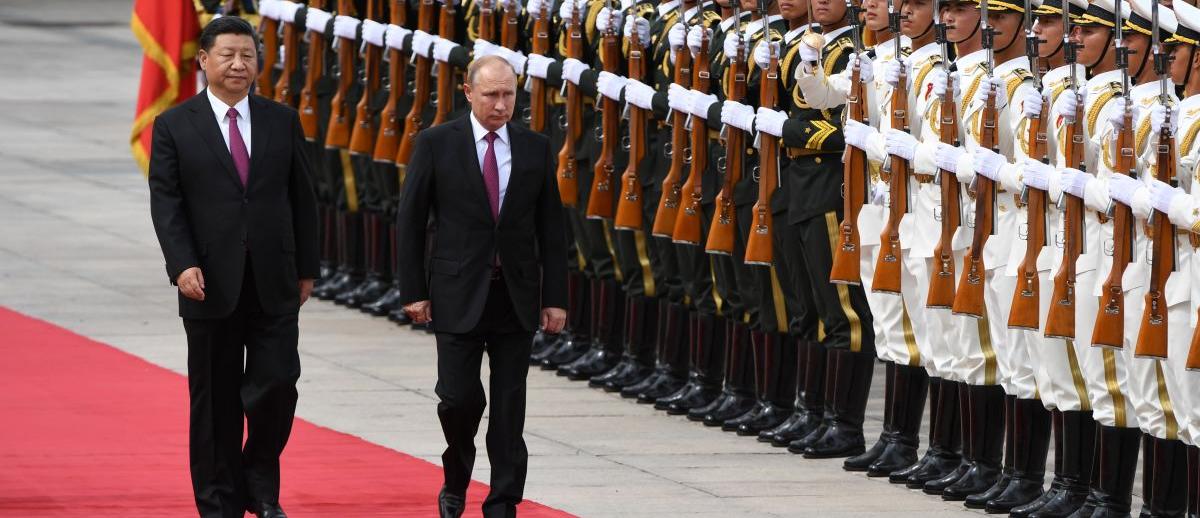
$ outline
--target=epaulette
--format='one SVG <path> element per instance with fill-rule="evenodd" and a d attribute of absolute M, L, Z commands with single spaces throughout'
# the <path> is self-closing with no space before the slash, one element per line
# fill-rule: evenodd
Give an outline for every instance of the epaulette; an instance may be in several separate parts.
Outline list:
<path fill-rule="evenodd" d="M 1007 73 L 1005 81 L 1008 99 L 1012 99 L 1014 93 L 1021 83 L 1032 80 L 1033 76 L 1031 72 L 1025 69 L 1014 69 Z"/>
<path fill-rule="evenodd" d="M 826 77 L 834 74 L 834 68 L 842 56 L 846 51 L 846 49 L 853 48 L 853 42 L 848 34 L 844 34 L 830 42 L 828 42 L 822 50 L 822 55 L 823 59 L 822 64 Z"/>
<path fill-rule="evenodd" d="M 704 26 L 710 28 L 715 25 L 720 23 L 722 19 L 720 14 L 718 12 L 711 10 L 702 10 L 702 21 Z"/>
<path fill-rule="evenodd" d="M 650 2 L 640 2 L 634 6 L 633 5 L 634 14 L 639 17 L 651 18 L 654 14 L 656 10 L 654 4 Z"/>

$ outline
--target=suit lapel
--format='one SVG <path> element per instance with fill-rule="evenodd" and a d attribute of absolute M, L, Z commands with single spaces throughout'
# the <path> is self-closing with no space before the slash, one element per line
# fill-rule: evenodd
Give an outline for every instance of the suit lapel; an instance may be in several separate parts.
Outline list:
<path fill-rule="evenodd" d="M 468 178 L 465 179 L 471 190 L 476 192 L 481 203 L 479 205 L 487 218 L 492 219 L 490 205 L 485 184 L 482 177 L 482 170 L 478 155 L 473 133 L 473 129 L 470 119 L 470 113 L 459 118 L 456 124 L 456 130 L 460 133 L 459 145 L 455 147 L 464 151 L 458 154 L 462 167 L 460 168 Z"/>
<path fill-rule="evenodd" d="M 250 169 L 247 181 L 247 186 L 259 176 L 255 173 L 261 173 L 259 166 L 263 160 L 267 142 L 270 134 L 264 101 L 252 94 L 249 99 L 250 108 L 251 136 L 251 156 Z"/>
<path fill-rule="evenodd" d="M 229 177 L 241 189 L 242 185 L 228 148 L 225 144 L 206 92 L 202 92 L 195 96 L 191 111 L 191 121 L 212 153 L 222 165 Z"/>

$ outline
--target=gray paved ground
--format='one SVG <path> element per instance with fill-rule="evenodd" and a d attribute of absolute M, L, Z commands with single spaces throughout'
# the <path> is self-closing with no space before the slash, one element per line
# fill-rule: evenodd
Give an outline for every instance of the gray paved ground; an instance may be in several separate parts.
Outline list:
<path fill-rule="evenodd" d="M 4 0 L 0 10 L 0 192 L 0 303 L 110 344 L 172 370 L 183 373 L 186 344 L 149 219 L 147 189 L 129 154 L 128 135 L 135 99 L 140 52 L 128 28 L 129 0 Z M 949 516 L 965 512 L 958 506 L 841 470 L 839 461 L 812 461 L 672 417 L 540 371 L 531 372 L 527 438 L 532 456 L 526 497 L 584 516 L 750 516 L 843 515 Z M 401 330 L 388 323 L 317 300 L 302 309 L 302 367 L 300 417 L 436 463 L 443 445 L 435 414 L 433 338 Z M 869 437 L 879 432 L 882 376 L 880 372 L 869 414 Z M 488 471 L 481 439 L 477 478 L 487 481 Z"/>

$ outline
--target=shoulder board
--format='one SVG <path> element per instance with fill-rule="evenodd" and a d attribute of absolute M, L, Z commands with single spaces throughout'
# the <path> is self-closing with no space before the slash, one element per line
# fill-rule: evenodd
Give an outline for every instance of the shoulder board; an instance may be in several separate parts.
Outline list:
<path fill-rule="evenodd" d="M 641 2 L 634 7 L 635 12 L 637 16 L 642 17 L 652 17 L 656 10 L 654 4 L 647 2 Z"/>
<path fill-rule="evenodd" d="M 847 49 L 853 48 L 853 41 L 847 36 L 842 36 L 827 44 L 822 51 L 823 61 L 822 65 L 826 76 L 832 75 L 834 73 L 833 69 L 838 61 Z"/>
<path fill-rule="evenodd" d="M 1024 69 L 1015 69 L 1008 73 L 1006 80 L 1006 87 L 1008 98 L 1011 99 L 1015 91 L 1023 82 L 1032 80 L 1033 76 L 1032 73 Z"/>
<path fill-rule="evenodd" d="M 709 10 L 702 11 L 703 22 L 705 26 L 710 28 L 714 25 L 719 24 L 722 18 L 718 12 Z"/>

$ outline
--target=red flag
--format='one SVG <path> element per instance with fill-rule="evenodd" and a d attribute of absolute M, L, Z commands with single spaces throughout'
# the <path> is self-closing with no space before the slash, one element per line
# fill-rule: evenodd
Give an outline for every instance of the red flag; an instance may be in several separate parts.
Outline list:
<path fill-rule="evenodd" d="M 194 75 L 200 25 L 193 0 L 135 0 L 131 21 L 131 29 L 143 48 L 144 54 L 138 100 L 131 138 L 132 152 L 143 173 L 147 175 L 151 145 L 152 124 L 156 116 L 172 106 L 196 94 L 196 83 Z"/>

